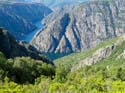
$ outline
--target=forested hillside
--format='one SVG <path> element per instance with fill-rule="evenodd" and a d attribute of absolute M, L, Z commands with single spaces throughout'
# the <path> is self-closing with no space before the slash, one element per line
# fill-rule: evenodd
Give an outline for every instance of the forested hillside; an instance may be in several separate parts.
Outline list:
<path fill-rule="evenodd" d="M 24 57 L 6 58 L 3 53 L 0 53 L 0 92 L 3 92 L 2 93 L 6 91 L 9 93 L 15 92 L 24 93 L 33 93 L 31 92 L 40 93 L 70 93 L 68 92 L 75 93 L 116 93 L 124 93 L 125 88 L 125 84 L 124 80 L 125 80 L 124 58 L 124 52 L 125 40 L 124 36 L 119 36 L 119 37 L 106 41 L 98 45 L 94 48 L 88 50 L 82 53 L 75 53 L 60 59 L 59 59 L 54 62 L 56 66 L 47 63 L 40 60 L 36 60 L 29 57 Z M 79 68 L 79 64 L 85 64 L 83 63 L 87 58 L 91 57 L 101 49 L 105 49 L 104 50 L 100 56 L 103 58 L 98 60 L 98 61 L 93 64 L 88 64 L 82 65 Z M 107 48 L 107 46 L 113 46 L 111 50 L 104 54 L 103 53 Z"/>

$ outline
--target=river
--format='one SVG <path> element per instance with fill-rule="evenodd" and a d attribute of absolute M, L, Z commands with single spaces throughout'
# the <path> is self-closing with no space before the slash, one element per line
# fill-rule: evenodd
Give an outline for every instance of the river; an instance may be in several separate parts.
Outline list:
<path fill-rule="evenodd" d="M 32 32 L 26 36 L 27 37 L 23 40 L 26 41 L 28 44 L 30 42 L 37 32 L 41 31 L 42 30 L 44 26 L 41 22 L 42 21 L 35 23 L 35 24 L 37 28 L 37 29 Z"/>

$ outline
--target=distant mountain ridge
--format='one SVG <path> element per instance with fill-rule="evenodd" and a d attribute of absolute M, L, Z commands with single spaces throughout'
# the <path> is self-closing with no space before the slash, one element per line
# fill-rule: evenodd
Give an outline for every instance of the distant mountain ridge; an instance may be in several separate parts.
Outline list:
<path fill-rule="evenodd" d="M 40 3 L 3 3 L 1 4 L 0 5 L 0 27 L 2 27 L 8 30 L 12 34 L 16 37 L 17 40 L 22 40 L 26 35 L 30 33 L 36 29 L 38 28 L 35 25 L 36 22 L 40 21 L 46 16 L 52 12 L 53 11 L 44 5 Z"/>
<path fill-rule="evenodd" d="M 89 0 L 41 0 L 42 3 L 44 3 L 46 5 L 51 7 L 55 7 L 55 6 L 62 6 L 68 3 L 81 3 L 81 2 L 89 1 Z M 40 1 L 40 0 L 34 0 L 34 1 Z M 32 0 L 33 1 L 33 0 Z"/>
<path fill-rule="evenodd" d="M 114 1 L 94 1 L 86 3 L 81 4 L 73 7 L 67 6 L 58 10 L 57 10 L 44 19 L 43 23 L 46 25 L 45 29 L 44 29 L 36 35 L 32 41 L 32 45 L 33 45 L 38 49 L 43 52 L 56 53 L 69 53 L 83 51 L 89 48 L 95 47 L 95 46 L 101 42 L 106 40 L 117 36 L 121 34 L 125 33 L 124 29 L 125 27 L 125 16 L 124 18 L 125 12 L 125 1 L 123 0 L 116 0 Z"/>
<path fill-rule="evenodd" d="M 62 6 L 68 3 L 79 3 L 89 1 L 91 0 L 10 0 L 12 1 L 8 0 L 0 0 L 0 1 L 4 1 L 15 2 L 28 2 L 29 3 L 30 2 L 35 3 L 33 2 L 42 3 L 50 7 L 61 6 Z"/>

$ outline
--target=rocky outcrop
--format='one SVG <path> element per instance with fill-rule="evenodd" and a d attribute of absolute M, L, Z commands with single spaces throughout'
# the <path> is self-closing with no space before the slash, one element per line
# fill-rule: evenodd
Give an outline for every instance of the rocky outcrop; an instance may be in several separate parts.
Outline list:
<path fill-rule="evenodd" d="M 38 28 L 35 26 L 35 22 L 40 21 L 46 16 L 52 12 L 51 9 L 50 9 L 42 4 L 36 3 L 1 3 L 0 6 L 0 27 L 2 27 L 8 30 L 9 32 L 10 30 L 10 33 L 14 35 L 15 38 L 16 36 L 16 39 L 20 40 L 24 39 L 26 35 L 30 33 L 36 29 Z"/>
<path fill-rule="evenodd" d="M 116 49 L 117 50 L 119 49 L 115 48 L 121 45 L 125 42 L 124 36 L 120 36 L 118 40 L 115 40 L 117 41 L 112 44 L 108 45 L 104 47 L 102 47 L 97 50 L 92 54 L 84 59 L 80 61 L 75 65 L 73 66 L 71 70 L 73 71 L 86 66 L 90 66 L 102 61 L 103 60 L 110 57 L 114 50 L 115 50 L 116 53 Z M 120 54 L 116 59 L 116 60 L 122 58 L 124 58 L 125 57 L 124 53 Z"/>
<path fill-rule="evenodd" d="M 115 0 L 110 2 L 108 1 L 93 1 L 88 3 L 84 3 L 79 5 L 70 7 L 71 6 L 66 6 L 63 8 L 57 10 L 51 14 L 43 21 L 46 26 L 43 30 L 36 35 L 32 41 L 32 45 L 36 46 L 35 47 L 43 52 L 62 53 L 67 53 L 83 51 L 89 48 L 95 47 L 96 45 L 105 40 L 111 38 L 115 37 L 125 32 L 124 29 L 125 25 L 125 16 L 124 18 L 125 12 L 125 1 L 123 0 Z"/>
<path fill-rule="evenodd" d="M 89 57 L 88 57 L 85 59 L 79 62 L 78 63 L 78 64 L 73 67 L 72 70 L 74 70 L 75 68 L 75 70 L 85 66 L 93 65 L 97 63 L 98 62 L 99 62 L 104 59 L 110 56 L 112 52 L 115 47 L 114 45 L 109 45 L 111 46 L 107 46 L 103 48 L 101 48 L 94 53 L 94 54 Z"/>
<path fill-rule="evenodd" d="M 14 37 L 10 34 L 9 35 L 9 31 L 8 33 L 7 31 L 0 28 L 0 52 L 4 53 L 4 55 L 8 58 L 12 58 L 25 56 L 26 57 L 27 56 L 33 58 L 33 59 L 42 60 L 45 62 L 52 63 L 50 60 L 42 56 L 40 52 L 37 51 L 34 47 L 30 45 L 25 43 L 26 42 L 18 42 L 20 43 L 16 42 L 16 41 Z"/>

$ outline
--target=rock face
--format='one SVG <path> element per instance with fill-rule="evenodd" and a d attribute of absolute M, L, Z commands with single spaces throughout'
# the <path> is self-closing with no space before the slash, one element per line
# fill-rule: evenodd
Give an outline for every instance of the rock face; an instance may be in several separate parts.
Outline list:
<path fill-rule="evenodd" d="M 112 52 L 115 47 L 114 45 L 110 45 L 112 46 L 107 46 L 103 48 L 101 48 L 95 52 L 92 56 L 88 57 L 80 62 L 71 69 L 74 70 L 75 68 L 75 70 L 88 65 L 92 65 L 95 64 L 100 61 L 110 56 Z"/>
<path fill-rule="evenodd" d="M 118 40 L 112 44 L 110 45 L 108 45 L 104 47 L 102 47 L 94 52 L 91 56 L 89 56 L 86 58 L 78 62 L 78 64 L 74 65 L 71 70 L 73 71 L 85 66 L 88 66 L 93 65 L 99 62 L 100 62 L 105 59 L 109 57 L 110 57 L 110 56 L 113 52 L 113 51 L 117 49 L 116 47 L 120 45 L 124 42 L 125 42 L 124 37 L 120 36 L 119 40 Z M 119 55 L 116 59 L 124 58 L 125 57 L 124 53 L 123 53 Z"/>
<path fill-rule="evenodd" d="M 66 53 L 82 51 L 86 50 L 86 49 L 94 47 L 99 43 L 107 39 L 115 37 L 125 32 L 124 27 L 125 29 L 125 0 L 114 0 L 114 1 L 107 2 L 109 1 L 97 1 L 86 3 L 81 4 L 76 6 L 65 6 L 64 8 L 58 9 L 47 17 L 44 21 L 43 21 L 46 26 L 45 29 L 44 29 L 36 35 L 32 41 L 32 43 L 35 47 L 43 52 L 62 53 Z"/>
<path fill-rule="evenodd" d="M 2 27 L 8 30 L 12 34 L 17 38 L 15 39 L 22 40 L 20 39 L 25 38 L 26 35 L 30 33 L 36 29 L 37 29 L 37 28 L 34 23 L 41 20 L 50 13 L 52 12 L 51 9 L 50 9 L 42 4 L 36 3 L 4 3 L 0 4 L 0 27 Z"/>
<path fill-rule="evenodd" d="M 42 60 L 45 62 L 53 63 L 50 61 L 50 60 L 39 55 L 41 53 L 39 52 L 35 49 L 35 48 L 30 45 L 26 44 L 23 42 L 18 42 L 20 43 L 16 42 L 16 41 L 14 37 L 10 34 L 9 35 L 9 31 L 8 33 L 7 31 L 0 28 L 0 50 L 3 54 L 4 52 L 4 55 L 8 58 L 20 57 L 25 56 L 26 57 L 27 56 L 33 58 L 33 59 Z"/>

